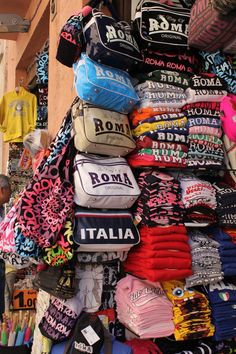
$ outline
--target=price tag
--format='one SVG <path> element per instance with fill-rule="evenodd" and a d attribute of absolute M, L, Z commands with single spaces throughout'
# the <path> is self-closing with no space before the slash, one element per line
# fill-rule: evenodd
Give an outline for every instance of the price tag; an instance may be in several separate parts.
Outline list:
<path fill-rule="evenodd" d="M 93 345 L 95 343 L 100 340 L 100 338 L 91 326 L 90 325 L 85 328 L 81 330 L 82 333 L 86 339 L 89 344 L 89 345 Z"/>
<path fill-rule="evenodd" d="M 20 290 L 16 289 L 18 290 L 14 290 L 13 297 L 13 308 L 14 310 L 31 309 L 35 309 L 36 302 L 37 298 L 37 291 L 32 289 L 26 289 Z"/>

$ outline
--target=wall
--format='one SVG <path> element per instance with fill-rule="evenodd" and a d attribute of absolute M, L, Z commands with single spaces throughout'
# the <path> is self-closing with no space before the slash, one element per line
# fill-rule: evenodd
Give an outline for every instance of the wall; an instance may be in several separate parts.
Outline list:
<path fill-rule="evenodd" d="M 6 54 L 7 50 L 7 41 L 3 40 L 0 40 L 0 96 L 1 98 L 4 92 L 5 92 L 5 88 L 7 81 L 7 58 Z M 6 160 L 8 156 L 8 150 L 6 151 L 4 151 L 4 146 L 3 142 L 2 133 L 0 133 L 0 173 L 5 173 L 5 166 L 3 166 L 3 156 L 6 156 Z"/>
<path fill-rule="evenodd" d="M 86 1 L 78 0 L 71 0 L 68 2 L 65 0 L 56 0 L 56 14 L 53 20 L 50 16 L 50 0 L 30 0 L 28 6 L 23 9 L 16 8 L 12 8 L 12 13 L 20 13 L 24 10 L 25 14 L 23 17 L 31 20 L 31 25 L 28 33 L 20 33 L 14 36 L 15 40 L 5 41 L 4 56 L 7 66 L 4 70 L 0 70 L 0 81 L 5 83 L 4 87 L 0 86 L 0 98 L 6 92 L 14 90 L 16 86 L 18 86 L 20 81 L 23 81 L 23 86 L 27 86 L 32 78 L 32 66 L 35 60 L 35 55 L 42 47 L 48 37 L 50 45 L 49 52 L 49 94 L 48 99 L 49 103 L 48 128 L 52 137 L 54 137 L 58 130 L 62 121 L 76 94 L 73 85 L 73 70 L 64 66 L 56 60 L 56 53 L 59 35 L 62 27 L 70 16 L 78 11 Z M 0 171 L 6 172 L 9 146 L 6 143 L 2 144 L 0 139 Z"/>
<path fill-rule="evenodd" d="M 76 95 L 73 85 L 73 70 L 63 65 L 55 59 L 60 31 L 62 27 L 70 16 L 78 11 L 82 6 L 82 1 L 74 0 L 70 0 L 69 6 L 65 6 L 65 0 L 57 0 L 57 13 L 53 21 L 50 21 L 50 37 L 49 68 L 49 124 L 48 128 L 52 136 L 54 136 L 58 130 L 63 119 L 73 100 Z"/>

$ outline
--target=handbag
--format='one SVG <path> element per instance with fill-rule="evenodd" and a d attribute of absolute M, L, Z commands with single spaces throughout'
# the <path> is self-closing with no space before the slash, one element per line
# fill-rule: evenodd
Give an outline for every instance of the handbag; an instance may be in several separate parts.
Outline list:
<path fill-rule="evenodd" d="M 100 210 L 92 209 L 92 210 L 77 208 L 75 214 L 74 242 L 79 246 L 78 252 L 99 252 L 128 251 L 133 246 L 139 243 L 140 237 L 137 229 L 133 222 L 132 214 L 128 211 L 114 210 L 110 211 L 106 210 Z"/>
<path fill-rule="evenodd" d="M 151 1 L 147 0 L 142 0 L 137 4 L 133 27 L 133 33 L 140 47 L 144 49 L 160 50 L 166 51 L 175 49 L 179 50 L 187 48 L 188 28 L 188 24 L 190 16 L 190 9 L 177 6 L 170 6 L 160 1 L 154 0 Z"/>
<path fill-rule="evenodd" d="M 86 54 L 82 54 L 80 60 L 73 65 L 75 78 L 75 86 L 78 96 L 84 101 L 108 110 L 112 110 L 126 114 L 132 111 L 133 108 L 139 100 L 131 82 L 129 74 L 121 70 L 110 67 L 94 62 Z"/>
<path fill-rule="evenodd" d="M 142 57 L 137 43 L 131 32 L 129 24 L 123 21 L 118 22 L 113 18 L 104 14 L 96 9 L 92 10 L 92 17 L 89 22 L 85 25 L 83 30 L 86 46 L 86 54 L 93 60 L 106 65 L 120 69 L 129 71 L 142 62 Z"/>
<path fill-rule="evenodd" d="M 131 134 L 128 117 L 125 115 L 117 112 L 106 110 L 87 104 L 80 100 L 79 102 L 75 103 L 72 109 L 73 128 L 75 133 L 74 140 L 76 149 L 82 152 L 114 156 L 122 156 L 126 155 L 133 150 L 136 146 Z"/>
<path fill-rule="evenodd" d="M 31 239 L 39 246 L 43 248 L 48 247 L 55 243 L 62 229 L 68 215 L 72 212 L 74 192 L 73 183 L 73 162 L 75 150 L 71 133 L 72 122 L 71 117 L 71 110 L 69 110 L 56 137 L 49 147 L 50 152 L 49 156 L 45 156 L 38 167 L 32 179 L 25 189 L 22 193 L 16 208 L 16 220 L 20 228 L 22 235 Z"/>
<path fill-rule="evenodd" d="M 72 67 L 74 63 L 78 60 L 85 45 L 83 35 L 83 23 L 85 22 L 92 11 L 92 9 L 98 7 L 102 3 L 108 7 L 111 14 L 114 18 L 116 15 L 113 8 L 108 0 L 89 0 L 83 8 L 75 14 L 71 16 L 63 26 L 60 32 L 58 47 L 57 48 L 56 59 L 65 66 Z"/>
<path fill-rule="evenodd" d="M 210 0 L 196 0 L 196 1 L 191 10 L 191 15 L 189 23 L 188 38 L 188 42 L 189 46 L 195 47 L 202 50 L 212 53 L 224 48 L 228 44 L 234 40 L 236 33 L 236 11 L 232 11 L 226 16 L 214 9 L 211 5 Z"/>
<path fill-rule="evenodd" d="M 140 191 L 131 169 L 124 158 L 110 158 L 87 154 L 80 154 L 78 153 L 75 158 L 74 163 L 74 179 L 75 193 L 74 200 L 77 205 L 85 207 L 116 209 L 123 209 L 130 208 L 134 203 L 140 194 Z"/>

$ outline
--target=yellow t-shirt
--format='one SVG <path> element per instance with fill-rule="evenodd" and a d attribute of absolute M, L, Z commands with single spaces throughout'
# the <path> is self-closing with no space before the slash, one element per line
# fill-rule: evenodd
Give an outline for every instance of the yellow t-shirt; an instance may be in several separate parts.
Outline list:
<path fill-rule="evenodd" d="M 6 93 L 2 98 L 0 104 L 0 131 L 4 132 L 3 138 L 4 142 L 22 142 L 25 135 L 34 130 L 36 125 L 37 113 L 37 100 L 36 96 L 32 94 L 27 91 L 22 87 L 20 87 L 19 92 L 13 91 Z"/>

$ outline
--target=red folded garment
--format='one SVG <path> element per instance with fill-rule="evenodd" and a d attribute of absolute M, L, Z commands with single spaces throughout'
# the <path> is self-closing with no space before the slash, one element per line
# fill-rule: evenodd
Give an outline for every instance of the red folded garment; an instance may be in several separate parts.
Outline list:
<path fill-rule="evenodd" d="M 145 259 L 145 272 L 146 270 L 167 269 L 179 270 L 186 269 L 191 269 L 191 256 L 189 259 L 181 258 L 169 257 L 165 257 L 167 258 L 161 258 Z M 131 259 L 128 254 L 128 257 L 125 262 L 125 265 L 135 267 L 140 268 L 142 263 L 140 258 L 133 259 Z"/>
<path fill-rule="evenodd" d="M 182 144 L 174 143 L 170 142 L 156 141 L 147 136 L 140 136 L 136 141 L 136 145 L 137 149 L 147 148 L 158 149 L 168 149 L 178 151 L 188 152 L 188 148 L 186 145 Z"/>
<path fill-rule="evenodd" d="M 131 248 L 133 249 L 129 252 L 129 256 L 128 256 L 130 260 L 135 258 L 137 259 L 142 258 L 146 259 L 146 258 L 150 259 L 151 258 L 157 258 L 174 257 L 179 258 L 190 259 L 191 261 L 191 253 L 189 252 L 185 252 L 177 250 L 157 250 L 149 249 L 137 246 L 137 248 Z"/>
<path fill-rule="evenodd" d="M 161 242 L 174 242 L 172 241 L 179 242 L 183 242 L 188 243 L 189 238 L 188 236 L 184 234 L 166 235 L 162 236 L 158 235 L 151 235 L 141 232 L 140 234 L 141 240 L 145 245 L 145 241 L 147 238 L 147 244 L 152 238 L 154 243 Z"/>
<path fill-rule="evenodd" d="M 148 240 L 145 240 L 145 242 L 142 241 L 140 245 L 141 246 L 146 247 L 146 249 L 151 250 L 167 250 L 169 249 L 182 251 L 186 252 L 190 252 L 191 250 L 191 249 L 188 243 L 184 242 L 173 242 L 175 241 L 169 242 L 153 242 L 151 239 L 151 242 L 148 242 Z M 132 250 L 131 251 L 132 253 Z"/>
<path fill-rule="evenodd" d="M 127 159 L 129 165 L 134 168 L 143 167 L 182 167 L 186 167 L 186 160 L 185 158 L 169 156 L 156 156 L 143 153 L 139 151 L 139 152 L 132 153 Z"/>
<path fill-rule="evenodd" d="M 177 269 L 179 270 L 173 269 L 168 269 L 162 270 L 164 269 L 158 270 L 151 270 L 143 268 L 142 268 L 139 263 L 139 267 L 127 264 L 128 265 L 124 264 L 124 268 L 127 273 L 130 273 L 142 279 L 146 279 L 153 282 L 157 281 L 174 280 L 183 279 L 193 274 L 191 269 Z"/>
<path fill-rule="evenodd" d="M 185 226 L 184 225 L 176 226 L 172 225 L 174 226 L 166 226 L 162 227 L 162 226 L 149 227 L 145 226 L 141 226 L 139 229 L 140 233 L 145 232 L 149 234 L 150 235 L 164 235 L 173 234 L 171 235 L 179 234 L 183 234 L 187 235 L 187 231 Z"/>
<path fill-rule="evenodd" d="M 162 354 L 162 353 L 156 345 L 151 340 L 147 340 L 135 339 L 137 338 L 127 341 L 126 339 L 125 344 L 126 344 L 132 348 L 132 350 L 133 354 Z"/>

